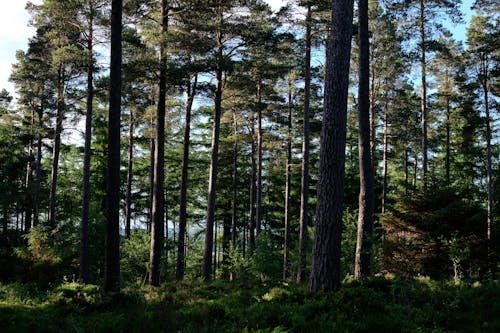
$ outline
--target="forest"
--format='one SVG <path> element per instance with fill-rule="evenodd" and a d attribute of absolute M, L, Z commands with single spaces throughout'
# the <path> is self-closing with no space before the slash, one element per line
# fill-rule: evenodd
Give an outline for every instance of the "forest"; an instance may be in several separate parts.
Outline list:
<path fill-rule="evenodd" d="M 265 0 L 46 0 L 25 6 L 35 31 L 26 50 L 18 50 L 10 75 L 15 91 L 0 90 L 0 331 L 7 332 L 500 332 L 500 148 L 498 135 L 500 95 L 500 3 L 496 0 L 458 1 L 437 0 L 289 0 L 277 11 Z"/>

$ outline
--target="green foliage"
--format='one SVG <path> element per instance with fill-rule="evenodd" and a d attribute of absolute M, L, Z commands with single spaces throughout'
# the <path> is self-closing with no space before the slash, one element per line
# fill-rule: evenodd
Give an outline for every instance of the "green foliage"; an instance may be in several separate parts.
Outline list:
<path fill-rule="evenodd" d="M 78 231 L 75 225 L 69 221 L 64 221 L 54 228 L 47 225 L 40 225 L 32 228 L 26 236 L 27 242 L 27 247 L 20 247 L 16 249 L 16 253 L 23 262 L 22 271 L 18 278 L 27 281 L 37 281 L 41 286 L 59 281 L 64 277 L 75 277 L 77 270 L 77 266 L 78 248 L 72 245 L 78 243 Z"/>
<path fill-rule="evenodd" d="M 149 268 L 149 254 L 150 234 L 145 230 L 136 230 L 131 232 L 131 236 L 130 239 L 125 239 L 121 247 L 121 269 L 122 277 L 125 283 L 136 283 L 140 285 L 144 280 Z"/>
<path fill-rule="evenodd" d="M 301 288 L 286 285 L 217 283 L 189 282 L 167 284 L 159 288 L 126 288 L 122 294 L 106 295 L 95 285 L 84 285 L 66 282 L 49 291 L 41 291 L 29 284 L 0 284 L 0 326 L 3 332 L 59 331 L 72 332 L 141 332 L 145 331 L 166 332 L 372 332 L 492 332 L 500 330 L 500 321 L 497 314 L 500 309 L 500 286 L 498 282 L 453 285 L 428 279 L 413 280 L 372 278 L 361 283 L 357 282 L 346 284 L 338 291 L 311 295 Z"/>
<path fill-rule="evenodd" d="M 459 274 L 458 270 L 462 271 L 468 278 L 476 278 L 486 273 L 488 269 L 485 238 L 486 230 L 484 209 L 466 198 L 454 188 L 441 187 L 424 192 L 414 192 L 411 196 L 400 201 L 395 211 L 385 215 L 381 218 L 384 231 L 384 238 L 383 253 L 384 267 L 387 271 L 406 276 L 426 275 L 436 278 L 448 278 L 453 271 L 456 279 Z"/>
<path fill-rule="evenodd" d="M 281 252 L 282 254 L 280 240 L 273 236 L 270 232 L 262 231 L 256 238 L 256 246 L 255 251 L 252 257 L 252 269 L 257 278 L 263 281 L 279 279 L 280 278 L 282 261 Z"/>

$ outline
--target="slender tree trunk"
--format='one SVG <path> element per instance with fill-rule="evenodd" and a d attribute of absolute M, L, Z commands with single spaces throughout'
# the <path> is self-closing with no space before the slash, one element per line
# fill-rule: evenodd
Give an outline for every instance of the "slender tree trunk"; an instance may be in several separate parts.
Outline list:
<path fill-rule="evenodd" d="M 232 205 L 231 228 L 231 241 L 234 250 L 236 248 L 237 232 L 237 190 L 238 168 L 238 128 L 237 115 L 235 110 L 233 110 L 233 122 L 234 132 L 233 155 L 233 168 L 232 191 Z"/>
<path fill-rule="evenodd" d="M 25 185 L 25 190 L 26 192 L 24 201 L 25 211 L 24 231 L 28 233 L 32 226 L 33 199 L 32 191 L 33 175 L 33 165 L 32 158 L 33 160 L 34 142 L 33 137 L 31 137 L 29 141 L 28 152 L 28 158 L 26 174 Z M 32 109 L 31 116 L 31 131 L 33 135 L 35 126 L 35 114 L 34 109 Z"/>
<path fill-rule="evenodd" d="M 255 139 L 255 127 L 254 129 L 255 121 L 255 117 L 252 111 L 251 122 L 251 172 L 250 195 L 250 206 L 249 219 L 250 217 L 249 226 L 249 251 L 251 256 L 254 252 L 255 246 L 255 217 L 256 211 L 255 207 L 256 195 L 256 165 L 255 154 L 256 150 Z"/>
<path fill-rule="evenodd" d="M 422 141 L 422 178 L 423 186 L 424 190 L 427 189 L 427 181 L 428 159 L 428 151 L 427 122 L 427 94 L 426 71 L 426 57 L 425 34 L 425 17 L 424 8 L 425 10 L 424 0 L 420 0 L 420 33 L 421 55 L 421 119 Z"/>
<path fill-rule="evenodd" d="M 308 206 L 309 194 L 309 136 L 310 110 L 311 58 L 311 24 L 312 16 L 311 3 L 308 1 L 307 8 L 305 44 L 306 42 L 305 62 L 304 75 L 305 73 L 304 88 L 304 103 L 303 126 L 302 151 L 301 198 L 299 229 L 298 266 L 296 280 L 298 284 L 305 280 L 306 274 L 305 268 L 306 264 L 305 251 L 308 238 L 309 210 Z"/>
<path fill-rule="evenodd" d="M 416 188 L 417 176 L 418 158 L 418 155 L 416 151 L 414 153 L 413 167 L 413 171 L 412 186 L 414 189 Z"/>
<path fill-rule="evenodd" d="M 37 153 L 35 169 L 35 178 L 34 201 L 33 226 L 38 225 L 39 219 L 39 196 L 41 181 L 41 172 L 42 150 L 42 135 L 43 119 L 44 99 L 42 98 L 37 114 L 38 114 L 37 144 Z"/>
<path fill-rule="evenodd" d="M 445 171 L 446 182 L 449 184 L 450 182 L 450 135 L 451 130 L 450 107 L 450 103 L 448 95 L 446 98 L 446 121 L 445 119 L 446 125 L 446 142 Z"/>
<path fill-rule="evenodd" d="M 85 132 L 84 154 L 83 173 L 82 206 L 82 215 L 80 229 L 80 278 L 83 283 L 88 283 L 89 275 L 88 249 L 89 245 L 88 235 L 89 219 L 90 197 L 90 173 L 91 151 L 92 127 L 93 99 L 93 69 L 94 65 L 93 56 L 93 23 L 92 4 L 90 4 L 90 12 L 88 25 L 89 31 L 87 42 L 87 50 L 89 53 L 87 73 L 87 92 L 86 109 Z"/>
<path fill-rule="evenodd" d="M 180 197 L 179 220 L 179 228 L 177 248 L 176 277 L 178 280 L 182 280 L 184 276 L 184 266 L 185 237 L 187 221 L 187 194 L 188 172 L 190 135 L 191 112 L 196 90 L 198 74 L 195 74 L 194 81 L 191 89 L 191 81 L 188 82 L 187 93 L 188 97 L 186 106 L 185 123 L 184 134 L 183 149 L 182 172 L 181 178 Z"/>
<path fill-rule="evenodd" d="M 129 118 L 128 125 L 129 123 L 128 145 L 127 168 L 127 174 L 126 197 L 126 211 L 125 234 L 125 238 L 130 240 L 131 230 L 131 215 L 132 213 L 131 208 L 132 198 L 131 198 L 133 174 L 133 159 L 134 137 L 134 115 L 133 110 L 131 107 L 129 110 Z"/>
<path fill-rule="evenodd" d="M 383 215 L 385 212 L 385 208 L 387 200 L 388 180 L 388 125 L 387 112 L 388 104 L 386 99 L 384 110 L 384 123 L 383 146 L 383 177 L 382 200 L 382 209 L 381 211 Z M 405 149 L 405 192 L 407 192 L 408 171 L 407 168 L 407 152 Z"/>
<path fill-rule="evenodd" d="M 205 243 L 202 273 L 202 277 L 207 281 L 211 279 L 212 274 L 212 270 L 213 236 L 213 231 L 215 218 L 216 200 L 216 187 L 218 168 L 218 155 L 219 145 L 220 127 L 222 100 L 223 53 L 223 38 L 221 29 L 223 24 L 223 15 L 221 6 L 219 6 L 219 30 L 217 33 L 217 39 L 218 45 L 217 52 L 216 85 L 214 107 L 214 116 L 211 149 L 211 157 L 209 177 L 208 197 L 207 218 L 207 223 L 205 235 Z"/>
<path fill-rule="evenodd" d="M 288 104 L 287 147 L 286 172 L 285 195 L 285 205 L 284 238 L 283 263 L 283 280 L 287 280 L 289 275 L 288 269 L 289 265 L 290 234 L 291 230 L 290 219 L 290 211 L 291 205 L 290 201 L 291 181 L 291 174 L 292 152 L 292 111 L 293 107 L 292 102 L 292 90 L 293 86 L 290 78 L 288 80 Z"/>
<path fill-rule="evenodd" d="M 375 156 L 376 138 L 376 121 L 375 96 L 376 92 L 375 83 L 375 79 L 376 75 L 375 70 L 372 66 L 371 71 L 370 94 L 370 146 L 372 162 L 374 166 L 374 170 L 375 176 L 377 171 L 377 164 Z M 375 57 L 375 53 L 371 47 L 370 49 L 370 63 L 374 64 Z"/>
<path fill-rule="evenodd" d="M 370 112 L 369 86 L 370 82 L 370 68 L 368 18 L 368 0 L 358 0 L 358 13 L 359 17 L 358 21 L 359 55 L 359 83 L 358 87 L 359 127 L 359 137 L 358 141 L 359 153 L 360 185 L 358 217 L 357 240 L 355 259 L 354 277 L 357 279 L 367 278 L 370 274 L 370 268 L 373 226 L 374 200 L 374 168 L 371 157 Z"/>
<path fill-rule="evenodd" d="M 482 80 L 481 84 L 483 91 L 483 97 L 486 121 L 486 151 L 487 173 L 486 177 L 487 187 L 487 229 L 488 251 L 488 258 L 490 255 L 490 245 L 492 238 L 493 208 L 493 195 L 492 172 L 492 163 L 491 140 L 492 136 L 491 123 L 490 109 L 488 91 L 488 83 L 487 79 L 489 75 L 488 71 L 487 60 L 485 59 L 481 59 L 482 75 Z"/>
<path fill-rule="evenodd" d="M 162 249 L 164 238 L 164 179 L 165 175 L 164 164 L 165 126 L 166 100 L 166 49 L 165 42 L 162 40 L 160 48 L 159 94 L 156 119 L 156 139 L 154 168 L 155 168 L 153 184 L 152 215 L 150 257 L 150 264 L 149 284 L 156 286 L 160 286 L 160 272 Z M 165 34 L 168 26 L 168 0 L 162 0 L 161 5 L 161 27 L 162 37 L 165 38 Z"/>
<path fill-rule="evenodd" d="M 60 67 L 58 71 L 57 94 L 57 103 L 56 107 L 57 111 L 56 118 L 56 123 L 54 136 L 53 149 L 52 167 L 51 176 L 51 182 L 49 202 L 49 223 L 51 226 L 55 226 L 56 212 L 56 192 L 58 172 L 61 140 L 61 135 L 63 128 L 62 124 L 64 116 L 64 91 L 62 74 L 62 70 Z"/>
<path fill-rule="evenodd" d="M 122 26 L 122 0 L 112 0 L 111 27 L 111 51 L 110 74 L 110 95 L 108 129 L 108 153 L 106 187 L 106 216 L 107 220 L 106 229 L 105 268 L 105 291 L 120 291 L 120 279 L 119 226 L 120 162 L 120 124 L 121 102 L 121 91 L 122 83 L 121 76 L 122 54 L 121 36 Z"/>
<path fill-rule="evenodd" d="M 261 230 L 262 218 L 262 171 L 263 165 L 262 156 L 263 154 L 262 141 L 262 83 L 260 80 L 257 85 L 257 150 L 257 174 L 256 197 L 256 232 L 258 237 Z"/>
<path fill-rule="evenodd" d="M 407 149 L 405 149 L 404 155 L 405 161 L 404 159 L 405 177 L 405 195 L 408 195 L 408 190 L 409 184 L 408 179 L 409 181 L 409 150 Z"/>
<path fill-rule="evenodd" d="M 326 64 L 325 95 L 323 118 L 323 124 L 321 135 L 318 190 L 316 214 L 316 226 L 314 238 L 310 284 L 310 291 L 315 292 L 321 290 L 332 290 L 340 287 L 340 268 L 343 200 L 344 184 L 348 86 L 352 31 L 353 9 L 353 0 L 332 0 L 332 17 L 328 48 L 328 55 Z"/>
<path fill-rule="evenodd" d="M 151 230 L 153 211 L 153 202 L 154 180 L 155 168 L 154 164 L 155 158 L 156 142 L 154 136 L 152 136 L 150 140 L 150 180 L 149 178 L 150 184 L 150 191 L 149 195 L 150 199 L 149 204 L 149 216 L 147 228 L 148 232 L 152 231 Z M 151 125 L 155 128 L 155 123 L 156 122 L 152 121 Z"/>

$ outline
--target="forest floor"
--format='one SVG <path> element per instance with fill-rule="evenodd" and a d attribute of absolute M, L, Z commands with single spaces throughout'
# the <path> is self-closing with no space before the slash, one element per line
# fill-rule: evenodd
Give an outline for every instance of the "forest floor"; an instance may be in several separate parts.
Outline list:
<path fill-rule="evenodd" d="M 207 284 L 200 282 L 166 283 L 159 288 L 143 287 L 125 287 L 120 294 L 104 294 L 98 286 L 73 283 L 64 283 L 48 291 L 42 291 L 34 284 L 0 284 L 0 332 L 11 332 L 388 332 L 500 332 L 500 281 L 454 284 L 423 279 L 411 280 L 378 278 L 369 280 L 361 284 L 357 282 L 345 283 L 339 291 L 310 295 L 304 287 L 280 283 L 218 282 Z"/>

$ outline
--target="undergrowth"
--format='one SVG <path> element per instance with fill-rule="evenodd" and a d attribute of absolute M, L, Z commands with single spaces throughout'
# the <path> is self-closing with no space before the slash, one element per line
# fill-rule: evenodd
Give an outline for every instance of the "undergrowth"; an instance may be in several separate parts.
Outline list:
<path fill-rule="evenodd" d="M 34 284 L 0 284 L 0 326 L 3 332 L 218 332 L 500 332 L 500 287 L 497 281 L 458 285 L 426 279 L 409 280 L 373 278 L 362 282 L 347 282 L 337 292 L 322 292 L 310 295 L 304 287 L 279 283 L 241 283 L 215 282 L 208 284 L 198 281 L 164 284 L 161 288 L 142 287 L 124 288 L 120 294 L 106 294 L 97 286 L 66 282 L 51 290 L 41 290 Z"/>

